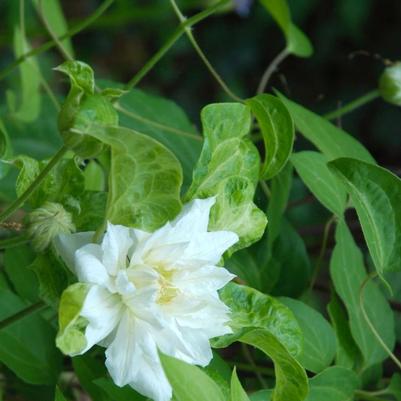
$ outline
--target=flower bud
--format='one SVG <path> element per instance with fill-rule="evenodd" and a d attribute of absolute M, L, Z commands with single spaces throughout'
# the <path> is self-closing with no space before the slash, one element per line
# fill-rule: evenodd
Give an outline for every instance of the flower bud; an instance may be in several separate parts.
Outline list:
<path fill-rule="evenodd" d="M 379 80 L 379 90 L 380 94 L 384 100 L 388 102 L 396 105 L 401 106 L 401 62 L 396 62 L 390 66 L 385 69 L 381 76 Z"/>
<path fill-rule="evenodd" d="M 47 202 L 41 207 L 36 209 L 29 214 L 29 224 L 28 233 L 32 240 L 34 248 L 38 251 L 42 251 L 47 248 L 55 237 L 60 234 L 68 234 L 75 231 L 75 227 L 72 220 L 72 215 L 66 211 L 61 204 L 52 202 Z"/>

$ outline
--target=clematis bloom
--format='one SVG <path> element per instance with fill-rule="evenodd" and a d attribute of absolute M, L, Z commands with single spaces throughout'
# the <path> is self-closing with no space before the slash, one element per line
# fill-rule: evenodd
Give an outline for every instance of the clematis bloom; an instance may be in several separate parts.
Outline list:
<path fill-rule="evenodd" d="M 57 340 L 58 347 L 65 353 L 71 355 L 82 354 L 96 344 L 106 347 L 106 366 L 114 382 L 119 386 L 129 385 L 140 393 L 157 401 L 169 401 L 172 395 L 172 390 L 159 359 L 159 351 L 188 363 L 205 366 L 210 362 L 212 355 L 209 339 L 229 333 L 229 309 L 219 298 L 217 291 L 235 277 L 225 269 L 216 266 L 225 251 L 238 241 L 238 235 L 229 231 L 208 232 L 209 213 L 216 199 L 210 198 L 202 200 L 195 200 L 185 206 L 178 217 L 152 233 L 117 225 L 109 224 L 101 244 L 90 243 L 93 233 L 81 233 L 59 236 L 55 243 L 60 255 L 77 276 L 79 281 L 65 290 L 60 303 L 60 329 Z"/>

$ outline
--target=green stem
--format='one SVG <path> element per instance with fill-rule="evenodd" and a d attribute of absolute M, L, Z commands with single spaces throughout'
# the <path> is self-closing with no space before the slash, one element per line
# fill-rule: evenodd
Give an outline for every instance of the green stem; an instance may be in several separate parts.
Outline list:
<path fill-rule="evenodd" d="M 372 393 L 360 390 L 356 390 L 355 392 L 355 396 L 358 400 L 363 401 L 386 401 L 378 397 Z"/>
<path fill-rule="evenodd" d="M 372 101 L 380 96 L 378 89 L 371 91 L 364 95 L 354 100 L 340 108 L 324 115 L 325 119 L 331 120 L 340 117 L 353 111 Z"/>
<path fill-rule="evenodd" d="M 377 341 L 382 347 L 397 366 L 401 370 L 401 361 L 395 356 L 391 350 L 383 340 L 373 324 L 370 319 L 366 311 L 364 303 L 364 290 L 371 279 L 377 276 L 377 273 L 373 273 L 368 275 L 362 283 L 360 287 L 359 294 L 359 304 L 363 317 L 373 334 Z"/>
<path fill-rule="evenodd" d="M 10 238 L 1 239 L 0 242 L 0 249 L 6 249 L 18 246 L 26 243 L 30 241 L 28 236 L 23 234 L 23 235 L 14 236 Z"/>
<path fill-rule="evenodd" d="M 273 377 L 275 376 L 275 372 L 273 368 L 263 367 L 255 365 L 251 365 L 246 363 L 238 362 L 229 362 L 234 366 L 236 366 L 238 370 L 248 372 L 253 372 L 257 371 L 261 374 L 266 376 Z"/>
<path fill-rule="evenodd" d="M 212 14 L 229 1 L 230 0 L 222 0 L 205 10 L 197 14 L 183 22 L 169 38 L 166 42 L 151 58 L 141 69 L 140 71 L 136 73 L 132 79 L 126 84 L 125 89 L 129 90 L 136 86 L 159 61 L 186 31 L 186 29 L 192 26 L 206 18 Z"/>
<path fill-rule="evenodd" d="M 190 27 L 186 27 L 185 32 L 189 40 L 197 53 L 209 71 L 210 73 L 219 84 L 229 97 L 238 102 L 243 102 L 243 100 L 234 94 L 222 78 L 209 61 L 207 57 L 200 47 L 193 35 Z M 176 0 L 170 0 L 170 4 L 171 4 L 180 22 L 183 23 L 188 19 L 183 15 L 175 1 Z"/>
<path fill-rule="evenodd" d="M 267 86 L 268 82 L 273 74 L 277 69 L 281 62 L 290 54 L 287 49 L 288 48 L 285 48 L 275 57 L 266 69 L 261 79 L 257 89 L 257 94 L 260 94 L 264 92 Z"/>
<path fill-rule="evenodd" d="M 254 360 L 247 344 L 243 343 L 241 345 L 243 354 L 245 358 L 249 363 L 251 365 L 256 376 L 263 388 L 268 388 L 268 385 L 261 373 L 258 369 L 258 367 L 254 361 Z"/>
<path fill-rule="evenodd" d="M 83 30 L 91 24 L 97 19 L 110 7 L 114 0 L 105 0 L 95 11 L 95 12 L 64 34 L 56 38 L 60 41 L 73 36 Z M 0 73 L 0 80 L 4 79 L 7 75 L 13 71 L 13 69 L 30 57 L 40 54 L 48 50 L 57 45 L 56 41 L 52 40 L 30 51 L 23 55 L 18 58 L 4 69 Z"/>
<path fill-rule="evenodd" d="M 44 168 L 37 177 L 20 197 L 15 200 L 9 207 L 0 214 L 0 222 L 2 222 L 22 206 L 25 201 L 29 198 L 34 191 L 41 183 L 47 175 L 51 170 L 65 154 L 69 150 L 64 145 L 53 157 Z"/>
<path fill-rule="evenodd" d="M 309 289 L 312 289 L 319 275 L 324 257 L 326 253 L 328 238 L 330 230 L 330 229 L 336 218 L 337 217 L 333 215 L 326 223 L 324 229 L 322 243 L 320 251 L 315 267 L 311 280 L 309 287 Z"/>
<path fill-rule="evenodd" d="M 261 188 L 265 195 L 267 199 L 270 199 L 271 195 L 271 192 L 269 187 L 265 181 L 263 180 L 259 180 L 259 185 L 260 183 Z"/>
<path fill-rule="evenodd" d="M 40 302 L 33 304 L 11 316 L 1 321 L 0 322 L 0 330 L 1 330 L 14 323 L 36 312 L 46 306 L 43 302 L 40 301 Z"/>

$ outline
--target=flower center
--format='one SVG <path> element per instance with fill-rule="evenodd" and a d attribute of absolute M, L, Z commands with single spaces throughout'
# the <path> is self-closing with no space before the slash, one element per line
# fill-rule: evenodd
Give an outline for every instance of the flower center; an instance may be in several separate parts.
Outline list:
<path fill-rule="evenodd" d="M 158 304 L 166 304 L 173 300 L 177 295 L 179 291 L 173 284 L 172 279 L 174 274 L 174 270 L 168 270 L 163 266 L 155 266 L 155 267 L 159 274 L 158 283 L 160 288 L 159 293 L 157 300 Z"/>

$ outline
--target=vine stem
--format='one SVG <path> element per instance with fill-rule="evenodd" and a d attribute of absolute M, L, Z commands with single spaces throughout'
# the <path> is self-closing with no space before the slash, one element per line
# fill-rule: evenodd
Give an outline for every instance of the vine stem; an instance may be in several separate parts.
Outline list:
<path fill-rule="evenodd" d="M 364 291 L 366 287 L 370 280 L 377 276 L 377 273 L 373 273 L 368 275 L 361 284 L 359 292 L 359 303 L 363 317 L 373 334 L 378 342 L 401 371 L 401 362 L 394 354 L 390 349 L 385 343 L 371 321 L 366 311 L 364 304 Z"/>
<path fill-rule="evenodd" d="M 242 103 L 243 101 L 241 98 L 234 94 L 222 78 L 209 61 L 207 57 L 200 47 L 193 34 L 190 27 L 186 27 L 185 32 L 189 40 L 197 53 L 211 74 L 218 83 L 227 94 L 230 97 L 234 100 Z M 187 19 L 182 13 L 177 4 L 175 0 L 170 0 L 170 3 L 176 14 L 180 22 L 184 24 Z"/>
<path fill-rule="evenodd" d="M 351 112 L 380 97 L 380 92 L 376 89 L 371 91 L 347 104 L 342 107 L 335 110 L 324 115 L 325 119 L 331 120 L 335 119 Z"/>
<path fill-rule="evenodd" d="M 321 267 L 324 257 L 326 253 L 327 245 L 330 229 L 335 220 L 335 215 L 333 215 L 326 223 L 324 229 L 322 243 L 320 251 L 310 283 L 309 289 L 312 289 L 319 275 Z"/>
<path fill-rule="evenodd" d="M 112 4 L 115 0 L 105 0 L 93 13 L 81 22 L 64 34 L 56 38 L 60 41 L 69 38 L 80 32 L 86 28 L 90 25 L 104 13 Z M 13 71 L 13 69 L 26 60 L 31 57 L 42 53 L 57 45 L 56 41 L 51 40 L 19 57 L 13 62 L 0 72 L 0 80 L 4 79 L 7 75 Z"/>
<path fill-rule="evenodd" d="M 23 234 L 23 235 L 14 236 L 10 238 L 1 239 L 0 242 L 0 249 L 6 249 L 18 246 L 26 243 L 30 241 L 28 236 Z"/>
<path fill-rule="evenodd" d="M 230 1 L 228 0 L 222 0 L 205 10 L 197 14 L 192 17 L 185 20 L 168 39 L 164 45 L 155 53 L 141 69 L 140 71 L 136 73 L 130 81 L 125 85 L 125 89 L 129 90 L 136 86 L 144 77 L 158 62 L 186 31 L 186 29 L 198 23 L 212 14 L 224 5 Z"/>
<path fill-rule="evenodd" d="M 268 83 L 271 77 L 281 63 L 290 53 L 289 53 L 287 48 L 285 48 L 276 56 L 268 66 L 263 74 L 258 86 L 257 90 L 257 94 L 259 94 L 264 93 Z"/>
<path fill-rule="evenodd" d="M 59 162 L 68 150 L 67 146 L 63 146 L 50 160 L 34 181 L 31 184 L 20 197 L 19 197 L 5 210 L 0 214 L 0 223 L 2 222 L 19 208 L 23 205 L 23 204 L 31 195 L 34 191 L 41 183 L 54 166 Z"/>
<path fill-rule="evenodd" d="M 11 316 L 1 321 L 0 322 L 0 330 L 1 330 L 14 323 L 38 311 L 41 309 L 46 306 L 42 301 L 39 302 L 31 305 Z"/>

